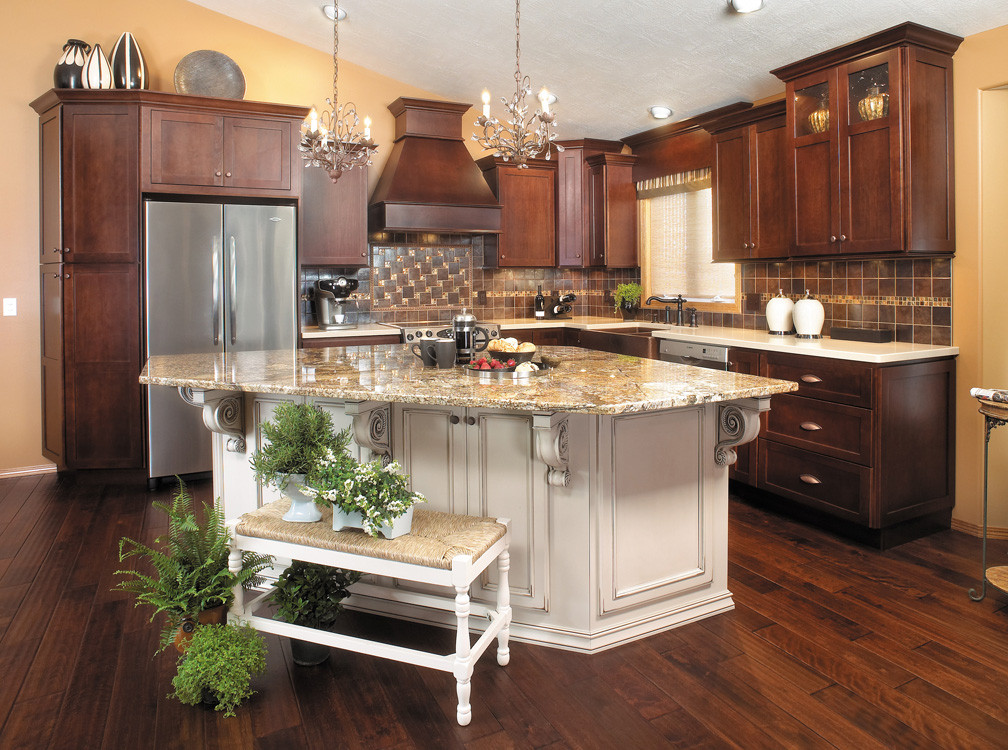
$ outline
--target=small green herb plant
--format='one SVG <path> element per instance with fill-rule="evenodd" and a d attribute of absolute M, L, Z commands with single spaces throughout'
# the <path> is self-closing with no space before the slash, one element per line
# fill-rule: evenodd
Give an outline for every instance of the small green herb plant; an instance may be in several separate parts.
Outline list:
<path fill-rule="evenodd" d="M 203 701 L 205 696 L 211 696 L 217 700 L 215 710 L 224 712 L 226 716 L 235 716 L 235 707 L 255 693 L 250 687 L 252 675 L 265 672 L 266 646 L 264 640 L 251 625 L 202 625 L 195 630 L 185 654 L 179 658 L 176 675 L 172 681 L 174 691 L 168 697 L 175 697 L 184 704 L 195 705 Z"/>
<path fill-rule="evenodd" d="M 317 405 L 283 402 L 276 407 L 271 419 L 262 424 L 263 435 L 268 441 L 262 448 L 251 455 L 250 462 L 256 478 L 260 483 L 272 485 L 282 491 L 286 486 L 292 474 L 308 474 L 327 450 L 342 454 L 350 440 L 350 429 L 335 433 L 330 415 Z"/>
<path fill-rule="evenodd" d="M 331 630 L 343 608 L 341 603 L 349 594 L 348 588 L 359 580 L 362 575 L 358 572 L 296 560 L 279 576 L 275 589 L 269 597 L 278 605 L 276 617 L 286 622 L 317 629 Z"/>
<path fill-rule="evenodd" d="M 632 282 L 618 285 L 613 295 L 615 303 L 615 310 L 618 312 L 625 302 L 628 306 L 639 305 L 642 293 L 642 289 L 639 284 Z"/>
<path fill-rule="evenodd" d="M 316 467 L 306 478 L 307 489 L 315 493 L 316 499 L 330 502 L 345 513 L 361 513 L 364 531 L 374 537 L 379 537 L 381 527 L 402 515 L 416 502 L 425 502 L 424 495 L 409 489 L 407 478 L 402 474 L 400 465 L 395 460 L 384 466 L 378 461 L 361 463 L 345 452 L 326 451 Z"/>
<path fill-rule="evenodd" d="M 214 506 L 203 503 L 203 522 L 197 518 L 191 497 L 180 480 L 179 488 L 170 505 L 155 500 L 152 506 L 168 515 L 168 534 L 157 538 L 154 548 L 127 537 L 120 539 L 119 550 L 120 563 L 134 556 L 145 558 L 153 570 L 150 574 L 134 570 L 118 570 L 115 574 L 129 577 L 116 584 L 115 589 L 132 593 L 136 596 L 135 605 L 145 604 L 154 608 L 150 621 L 162 612 L 168 616 L 161 634 L 160 651 L 172 642 L 173 635 L 186 618 L 195 619 L 201 611 L 232 603 L 234 586 L 252 587 L 262 582 L 260 573 L 273 563 L 272 556 L 248 552 L 242 554 L 242 569 L 236 574 L 229 571 L 228 564 L 230 533 L 225 525 L 222 512 Z"/>

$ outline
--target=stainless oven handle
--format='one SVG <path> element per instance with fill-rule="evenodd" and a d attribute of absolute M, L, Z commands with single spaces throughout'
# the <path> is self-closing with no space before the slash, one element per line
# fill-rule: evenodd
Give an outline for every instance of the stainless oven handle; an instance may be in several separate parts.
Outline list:
<path fill-rule="evenodd" d="M 216 347 L 220 340 L 220 325 L 221 321 L 220 300 L 221 289 L 220 266 L 220 256 L 221 250 L 219 238 L 214 238 L 212 250 L 212 316 L 213 343 Z"/>
<path fill-rule="evenodd" d="M 236 344 L 237 309 L 236 294 L 237 294 L 236 243 L 234 236 L 230 236 L 230 293 L 229 297 L 230 329 L 231 343 Z"/>

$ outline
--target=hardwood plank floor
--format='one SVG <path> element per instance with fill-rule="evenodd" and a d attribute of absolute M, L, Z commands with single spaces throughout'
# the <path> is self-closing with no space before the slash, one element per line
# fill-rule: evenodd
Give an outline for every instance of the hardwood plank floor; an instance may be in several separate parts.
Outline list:
<path fill-rule="evenodd" d="M 170 497 L 171 487 L 148 493 L 144 477 L 126 471 L 0 479 L 0 747 L 313 748 L 741 748 L 1003 748 L 1008 746 L 1008 600 L 993 590 L 978 604 L 965 593 L 979 578 L 980 540 L 950 530 L 880 553 L 732 499 L 730 513 L 729 580 L 736 610 L 591 656 L 513 642 L 510 666 L 499 669 L 491 655 L 479 663 L 473 678 L 473 721 L 469 727 L 456 726 L 454 681 L 446 674 L 334 650 L 325 666 L 297 668 L 283 639 L 268 635 L 268 671 L 254 683 L 259 693 L 231 719 L 168 699 L 176 661 L 170 653 L 152 657 L 158 630 L 125 594 L 109 590 L 116 579 L 118 538 L 126 534 L 149 543 L 165 529 L 164 518 L 150 510 L 150 500 Z M 379 633 L 400 643 L 452 650 L 452 632 L 348 612 L 342 625 L 350 632 Z M 1008 542 L 993 542 L 988 552 L 992 565 L 1008 562 Z M 211 500 L 209 481 L 190 485 L 198 500 Z"/>

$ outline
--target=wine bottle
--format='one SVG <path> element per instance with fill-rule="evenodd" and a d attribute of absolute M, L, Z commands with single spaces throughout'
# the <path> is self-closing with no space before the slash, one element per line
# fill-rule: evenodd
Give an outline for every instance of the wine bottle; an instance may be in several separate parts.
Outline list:
<path fill-rule="evenodd" d="M 542 285 L 539 285 L 537 293 L 534 299 L 534 318 L 541 319 L 545 317 L 545 299 L 542 293 Z"/>

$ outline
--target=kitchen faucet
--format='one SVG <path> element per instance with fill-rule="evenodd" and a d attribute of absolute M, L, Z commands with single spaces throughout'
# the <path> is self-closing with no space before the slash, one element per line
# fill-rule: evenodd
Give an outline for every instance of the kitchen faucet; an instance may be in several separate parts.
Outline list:
<path fill-rule="evenodd" d="M 647 299 L 645 304 L 649 304 L 654 301 L 663 303 L 667 303 L 665 309 L 665 324 L 671 324 L 671 304 L 675 303 L 677 307 L 676 312 L 676 326 L 684 326 L 684 311 L 683 304 L 687 301 L 680 293 L 676 298 L 660 296 L 652 296 Z"/>

